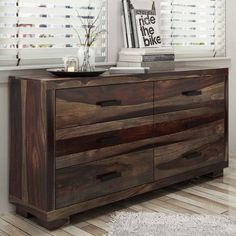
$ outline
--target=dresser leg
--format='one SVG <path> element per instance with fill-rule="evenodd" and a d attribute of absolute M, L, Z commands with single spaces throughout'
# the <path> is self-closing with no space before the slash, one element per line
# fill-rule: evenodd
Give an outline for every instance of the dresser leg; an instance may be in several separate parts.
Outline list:
<path fill-rule="evenodd" d="M 69 218 L 61 219 L 57 220 L 48 222 L 46 221 L 42 221 L 44 220 L 38 219 L 36 220 L 38 224 L 45 228 L 49 230 L 54 230 L 70 223 L 70 218 L 68 217 Z"/>
<path fill-rule="evenodd" d="M 16 214 L 17 214 L 25 218 L 29 218 L 33 216 L 29 213 L 25 211 L 25 210 L 18 206 L 16 206 Z"/>
<path fill-rule="evenodd" d="M 207 175 L 208 177 L 213 178 L 223 177 L 223 168 L 222 170 L 216 171 L 213 172 Z"/>

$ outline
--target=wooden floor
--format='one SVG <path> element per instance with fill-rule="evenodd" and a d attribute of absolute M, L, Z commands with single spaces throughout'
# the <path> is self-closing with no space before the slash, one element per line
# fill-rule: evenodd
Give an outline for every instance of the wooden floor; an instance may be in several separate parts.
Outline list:
<path fill-rule="evenodd" d="M 226 169 L 224 173 L 224 177 L 211 180 L 207 177 L 203 177 L 160 190 L 146 194 L 126 200 L 80 214 L 71 217 L 71 224 L 55 231 L 49 231 L 39 226 L 32 221 L 13 214 L 8 214 L 0 215 L 0 236 L 25 236 L 29 235 L 38 236 L 47 236 L 51 235 L 58 236 L 69 236 L 73 235 L 80 236 L 89 236 L 94 235 L 98 236 L 107 235 L 108 227 L 107 223 L 110 221 L 112 215 L 117 211 L 125 211 L 138 212 L 142 211 L 149 212 L 158 212 L 171 213 L 175 212 L 179 213 L 206 214 L 215 214 L 236 215 L 236 157 L 230 159 L 230 168 Z"/>

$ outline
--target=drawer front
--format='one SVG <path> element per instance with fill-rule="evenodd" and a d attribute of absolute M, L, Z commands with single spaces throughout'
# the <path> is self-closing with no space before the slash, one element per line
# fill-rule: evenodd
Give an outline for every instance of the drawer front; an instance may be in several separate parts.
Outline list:
<path fill-rule="evenodd" d="M 56 125 L 57 129 L 105 122 L 128 119 L 130 118 L 147 116 L 153 114 L 153 82 L 148 82 L 146 83 L 130 84 L 114 85 L 94 87 L 80 88 L 57 90 L 56 95 Z"/>
<path fill-rule="evenodd" d="M 155 169 L 155 179 L 158 180 L 181 174 L 216 163 L 222 162 L 226 159 L 225 152 L 226 135 L 225 125 L 227 117 L 226 111 L 225 88 L 225 82 L 223 78 L 215 77 L 210 79 L 206 78 L 187 79 L 172 81 L 161 81 L 156 83 L 155 102 L 155 112 L 154 116 L 155 136 L 159 137 L 154 149 Z"/>
<path fill-rule="evenodd" d="M 73 204 L 95 198 L 100 196 L 119 191 L 153 181 L 153 149 L 149 149 L 142 151 L 128 154 L 104 160 L 62 169 L 56 170 L 56 208 L 64 207 Z"/>
<path fill-rule="evenodd" d="M 214 107 L 205 108 L 205 107 L 193 109 L 179 111 L 160 114 L 155 115 L 154 122 L 155 120 L 154 128 L 155 126 L 155 136 L 163 136 L 181 132 L 185 132 L 186 130 L 190 130 L 196 128 L 206 127 L 208 126 L 213 122 L 225 119 L 226 115 L 224 106 L 220 106 L 216 108 Z"/>
<path fill-rule="evenodd" d="M 150 138 L 154 136 L 153 121 L 152 117 L 149 124 L 142 126 L 138 127 L 134 127 L 126 129 L 114 130 L 110 131 L 108 130 L 101 133 L 97 133 L 88 135 L 79 136 L 79 134 L 72 138 L 60 139 L 56 141 L 56 156 L 58 157 L 87 151 L 92 150 L 96 150 L 107 147 L 112 146 L 119 145 L 125 143 L 129 143 L 134 142 L 138 140 L 146 139 Z"/>
<path fill-rule="evenodd" d="M 155 165 L 155 179 L 157 180 L 184 173 L 192 170 L 210 165 L 219 162 L 223 162 L 225 159 L 225 108 L 220 106 L 217 108 L 213 107 L 207 108 L 206 107 L 160 114 L 155 116 L 155 130 L 156 134 L 159 138 L 155 145 L 154 151 Z"/>
<path fill-rule="evenodd" d="M 196 169 L 224 161 L 225 157 L 225 143 L 224 134 L 217 134 L 209 136 L 187 139 L 184 136 L 184 134 L 182 134 L 178 141 L 174 142 L 171 140 L 160 146 L 155 148 L 155 180 L 159 180 L 162 179 L 187 172 Z"/>
<path fill-rule="evenodd" d="M 200 107 L 210 107 L 216 107 L 224 105 L 225 93 L 225 81 L 224 77 L 206 77 L 202 78 L 196 78 L 173 80 L 159 81 L 155 83 L 155 90 L 154 94 L 155 104 L 155 113 L 157 114 L 169 112 Z"/>

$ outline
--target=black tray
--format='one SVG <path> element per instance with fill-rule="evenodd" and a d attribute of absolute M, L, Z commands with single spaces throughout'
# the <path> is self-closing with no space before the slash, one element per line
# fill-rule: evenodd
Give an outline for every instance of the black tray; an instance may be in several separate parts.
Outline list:
<path fill-rule="evenodd" d="M 64 71 L 64 68 L 58 68 L 56 69 L 47 69 L 48 72 L 58 77 L 94 77 L 98 76 L 107 71 L 107 69 L 103 68 L 95 68 L 94 71 L 86 72 L 76 71 L 78 72 L 68 72 Z"/>

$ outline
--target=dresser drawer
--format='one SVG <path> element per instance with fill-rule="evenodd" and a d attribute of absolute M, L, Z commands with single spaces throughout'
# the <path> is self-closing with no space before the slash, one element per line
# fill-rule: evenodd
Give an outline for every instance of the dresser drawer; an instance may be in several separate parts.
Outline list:
<path fill-rule="evenodd" d="M 224 106 L 220 106 L 218 107 L 205 107 L 193 109 L 179 111 L 160 114 L 155 115 L 154 117 L 155 125 L 154 123 L 155 131 L 155 136 L 163 136 L 172 134 L 182 132 L 196 128 L 206 127 L 213 123 L 217 121 L 223 120 L 224 121 L 226 117 L 225 108 Z"/>
<path fill-rule="evenodd" d="M 146 82 L 148 83 L 127 84 L 93 87 L 79 88 L 56 90 L 56 125 L 57 129 L 76 126 L 92 124 L 111 121 L 128 119 L 130 118 L 147 116 L 153 114 L 153 82 Z"/>
<path fill-rule="evenodd" d="M 73 138 L 58 139 L 56 142 L 56 156 L 63 156 L 83 152 L 90 150 L 94 150 L 99 149 L 106 147 L 118 145 L 125 143 L 129 143 L 144 139 L 150 138 L 154 136 L 153 121 L 153 116 L 149 124 L 142 126 L 125 129 L 115 130 L 110 131 L 108 130 L 103 132 L 80 136 L 78 132 Z"/>
<path fill-rule="evenodd" d="M 194 137 L 186 139 L 183 133 L 177 142 L 172 141 L 174 140 L 169 139 L 169 141 L 159 147 L 155 148 L 155 159 L 154 163 L 155 167 L 155 180 L 159 180 L 176 175 L 207 166 L 212 164 L 219 163 L 225 161 L 225 143 L 224 134 L 217 134 L 209 136 L 201 137 L 199 132 L 198 138 Z"/>
<path fill-rule="evenodd" d="M 153 149 L 149 149 L 142 151 L 128 154 L 86 164 L 57 170 L 56 173 L 56 207 L 58 208 L 95 198 L 101 196 L 111 193 L 120 191 L 131 187 L 136 186 L 153 181 Z"/>
<path fill-rule="evenodd" d="M 224 106 L 225 92 L 225 81 L 224 77 L 216 77 L 191 78 L 187 79 L 171 80 L 159 81 L 155 83 L 155 90 L 154 94 L 155 104 L 155 113 L 158 114 L 167 112 L 171 111 L 175 111 L 194 108 L 206 106 L 204 107 L 215 107 Z"/>

